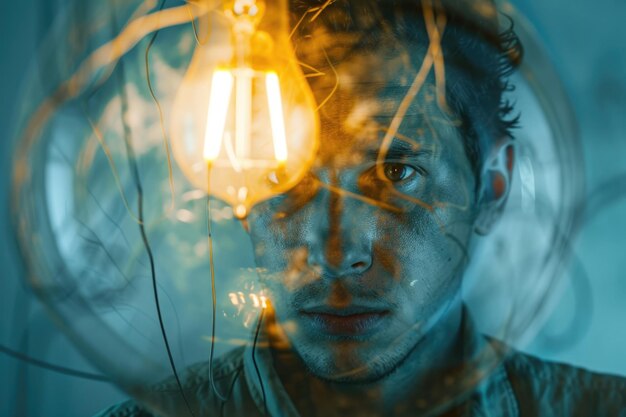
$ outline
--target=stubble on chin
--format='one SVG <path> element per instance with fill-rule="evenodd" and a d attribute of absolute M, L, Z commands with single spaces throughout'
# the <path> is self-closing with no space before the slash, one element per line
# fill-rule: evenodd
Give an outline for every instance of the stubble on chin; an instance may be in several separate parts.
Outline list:
<path fill-rule="evenodd" d="M 332 384 L 353 385 L 370 385 L 381 381 L 393 374 L 406 363 L 408 359 L 418 346 L 420 338 L 405 334 L 393 343 L 383 344 L 381 340 L 376 342 L 381 345 L 368 347 L 357 345 L 369 342 L 351 342 L 346 346 L 324 347 L 318 346 L 312 347 L 306 346 L 300 347 L 294 346 L 294 350 L 309 373 L 321 380 Z M 417 336 L 414 332 L 413 336 Z"/>

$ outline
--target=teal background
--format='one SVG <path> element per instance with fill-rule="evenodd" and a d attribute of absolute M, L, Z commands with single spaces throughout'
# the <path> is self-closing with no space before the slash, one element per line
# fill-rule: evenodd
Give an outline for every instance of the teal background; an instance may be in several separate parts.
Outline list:
<path fill-rule="evenodd" d="M 615 179 L 626 174 L 626 2 L 618 0 L 598 0 L 592 3 L 580 0 L 522 0 L 513 2 L 536 27 L 570 97 L 579 122 L 586 165 L 579 168 L 586 172 L 591 213 L 575 243 L 574 280 L 568 284 L 556 309 L 537 338 L 525 349 L 544 358 L 566 362 L 600 371 L 626 375 L 626 330 L 624 325 L 626 310 L 626 179 Z M 22 279 L 22 271 L 9 220 L 8 183 L 11 155 L 7 148 L 15 125 L 24 78 L 41 38 L 62 1 L 0 0 L 0 184 L 0 344 L 42 360 L 77 369 L 95 372 L 51 321 Z M 43 370 L 0 354 L 0 416 L 87 416 L 126 396 L 108 383 L 83 380 Z M 608 192 L 599 193 L 609 181 L 614 185 Z"/>

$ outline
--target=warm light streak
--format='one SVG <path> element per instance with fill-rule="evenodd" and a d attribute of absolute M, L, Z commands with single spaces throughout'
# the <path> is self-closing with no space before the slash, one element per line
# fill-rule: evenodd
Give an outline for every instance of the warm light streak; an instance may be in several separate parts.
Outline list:
<path fill-rule="evenodd" d="M 234 293 L 230 293 L 229 296 L 229 298 L 231 302 L 234 306 L 238 306 L 239 305 L 239 301 L 237 296 L 238 295 Z"/>
<path fill-rule="evenodd" d="M 251 129 L 253 120 L 252 109 L 252 75 L 248 69 L 238 70 L 234 76 L 230 70 L 216 70 L 213 76 L 206 127 L 204 150 L 204 158 L 208 163 L 216 160 L 220 154 L 225 135 L 225 130 L 234 83 L 235 91 L 235 153 L 238 167 L 243 162 L 250 158 L 251 144 Z M 284 114 L 278 75 L 270 71 L 266 76 L 266 88 L 275 158 L 278 163 L 286 163 L 288 156 Z"/>
<path fill-rule="evenodd" d="M 273 72 L 269 72 L 266 76 L 266 84 L 270 114 L 271 125 L 273 134 L 273 140 L 276 160 L 281 163 L 285 163 L 288 157 L 286 136 L 284 114 L 281 96 L 279 79 L 277 74 Z"/>
<path fill-rule="evenodd" d="M 260 294 L 252 293 L 246 295 L 241 292 L 234 293 L 233 292 L 228 294 L 231 304 L 234 306 L 242 308 L 243 306 L 251 304 L 253 308 L 267 309 L 267 297 L 259 293 Z"/>
<path fill-rule="evenodd" d="M 226 119 L 231 97 L 233 82 L 233 77 L 229 71 L 221 70 L 217 70 L 213 75 L 206 128 L 204 150 L 204 159 L 209 162 L 214 161 L 219 155 L 224 134 Z"/>
<path fill-rule="evenodd" d="M 236 83 L 236 139 L 236 153 L 239 160 L 247 160 L 250 156 L 252 113 L 252 71 L 247 69 L 239 69 L 236 73 L 235 77 Z"/>

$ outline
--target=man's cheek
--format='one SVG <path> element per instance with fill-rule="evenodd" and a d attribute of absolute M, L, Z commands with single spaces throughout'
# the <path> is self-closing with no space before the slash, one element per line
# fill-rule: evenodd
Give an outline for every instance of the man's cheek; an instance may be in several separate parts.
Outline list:
<path fill-rule="evenodd" d="M 280 240 L 273 236 L 262 231 L 259 233 L 255 233 L 252 238 L 252 242 L 254 250 L 255 258 L 258 267 L 264 268 L 265 270 L 273 272 L 279 270 L 284 270 L 284 260 L 286 257 L 284 254 L 284 249 L 280 247 Z"/>

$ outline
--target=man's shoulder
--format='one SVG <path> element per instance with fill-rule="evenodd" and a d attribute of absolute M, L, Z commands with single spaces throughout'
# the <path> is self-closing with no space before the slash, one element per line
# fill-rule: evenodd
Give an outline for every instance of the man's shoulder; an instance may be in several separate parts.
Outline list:
<path fill-rule="evenodd" d="M 547 388 L 557 385 L 567 390 L 575 390 L 583 394 L 587 394 L 595 392 L 605 393 L 611 390 L 616 390 L 624 393 L 626 389 L 626 377 L 622 376 L 602 373 L 585 369 L 568 364 L 544 360 L 532 355 L 520 352 L 514 352 L 507 358 L 505 365 L 510 379 L 521 384 L 531 384 L 536 388 Z"/>
<path fill-rule="evenodd" d="M 551 415 L 583 416 L 596 415 L 605 415 L 626 416 L 626 378 L 622 376 L 599 373 L 567 364 L 543 360 L 534 356 L 519 352 L 513 352 L 507 359 L 505 363 L 507 374 L 519 406 L 521 416 L 544 415 L 547 411 Z"/>
<path fill-rule="evenodd" d="M 168 410 L 176 410 L 186 406 L 185 401 L 194 411 L 194 415 L 212 415 L 211 410 L 215 411 L 220 404 L 210 384 L 209 371 L 210 367 L 208 361 L 190 366 L 180 373 L 180 387 L 174 376 L 150 387 L 143 396 L 147 398 L 146 402 L 150 403 L 150 408 L 158 410 L 167 410 L 168 415 L 172 413 Z M 243 367 L 243 358 L 244 348 L 242 347 L 230 351 L 213 362 L 212 369 L 214 382 L 219 392 L 224 393 L 231 389 Z M 119 404 L 115 405 L 99 413 L 94 417 L 155 417 L 155 415 L 135 400 L 130 400 Z"/>

